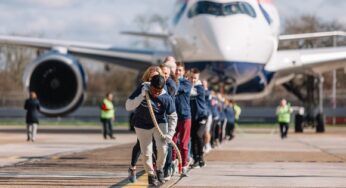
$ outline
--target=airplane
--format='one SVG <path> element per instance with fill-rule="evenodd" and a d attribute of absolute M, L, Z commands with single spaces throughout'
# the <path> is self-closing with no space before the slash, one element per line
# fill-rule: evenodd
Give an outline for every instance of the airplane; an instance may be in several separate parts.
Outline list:
<path fill-rule="evenodd" d="M 47 50 L 27 67 L 23 76 L 23 80 L 26 90 L 33 90 L 37 92 L 41 107 L 42 113 L 48 116 L 60 116 L 68 114 L 78 108 L 86 97 L 87 76 L 82 66 L 79 62 L 79 58 L 87 58 L 131 68 L 141 71 L 151 65 L 157 65 L 163 56 L 171 55 L 184 62 L 187 68 L 195 67 L 201 70 L 201 77 L 209 81 L 211 86 L 218 88 L 221 84 L 224 93 L 235 100 L 250 100 L 269 95 L 275 85 L 283 85 L 290 92 L 294 94 L 305 104 L 307 114 L 296 117 L 296 131 L 301 133 L 303 122 L 316 123 L 316 132 L 324 132 L 323 110 L 321 106 L 321 93 L 322 73 L 346 66 L 346 47 L 335 47 L 311 49 L 278 50 L 278 43 L 285 40 L 299 40 L 319 37 L 340 36 L 346 36 L 345 32 L 341 31 L 290 35 L 279 35 L 280 22 L 278 12 L 270 0 L 177 0 L 174 17 L 168 33 L 155 33 L 128 31 L 123 31 L 124 34 L 155 39 L 164 40 L 170 44 L 171 49 L 166 51 L 140 50 L 136 49 L 116 48 L 110 45 L 14 36 L 0 36 L 0 44 L 4 45 L 8 44 Z M 301 84 L 294 82 L 294 78 L 302 75 L 307 75 L 308 81 Z"/>

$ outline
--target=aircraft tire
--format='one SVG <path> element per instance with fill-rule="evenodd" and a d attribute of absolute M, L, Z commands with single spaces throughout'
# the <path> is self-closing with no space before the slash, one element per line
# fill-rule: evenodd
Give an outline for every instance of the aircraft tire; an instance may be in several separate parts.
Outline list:
<path fill-rule="evenodd" d="M 295 132 L 298 133 L 302 133 L 303 131 L 303 116 L 298 114 L 296 114 L 295 117 Z"/>
<path fill-rule="evenodd" d="M 318 115 L 317 113 L 316 120 L 316 131 L 317 133 L 321 133 L 325 132 L 325 126 L 324 117 L 323 113 L 319 113 Z"/>

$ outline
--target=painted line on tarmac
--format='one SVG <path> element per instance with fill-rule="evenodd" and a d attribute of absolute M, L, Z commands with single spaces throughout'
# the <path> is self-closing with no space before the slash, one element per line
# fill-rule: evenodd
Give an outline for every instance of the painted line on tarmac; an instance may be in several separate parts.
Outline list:
<path fill-rule="evenodd" d="M 149 186 L 148 181 L 148 174 L 146 173 L 143 172 L 145 171 L 141 171 L 136 174 L 138 178 L 137 177 L 137 181 L 133 183 L 129 182 L 125 185 L 124 184 L 123 188 L 134 188 L 143 187 L 147 187 Z"/>
<path fill-rule="evenodd" d="M 11 156 L 6 159 L 12 160 L 16 160 L 21 158 L 17 156 Z"/>
<path fill-rule="evenodd" d="M 9 172 L 0 172 L 0 177 L 15 178 L 92 178 L 113 178 L 118 177 L 123 178 L 127 177 L 127 174 L 125 173 L 86 173 L 74 172 L 76 173 L 70 172 L 47 172 L 37 173 Z"/>

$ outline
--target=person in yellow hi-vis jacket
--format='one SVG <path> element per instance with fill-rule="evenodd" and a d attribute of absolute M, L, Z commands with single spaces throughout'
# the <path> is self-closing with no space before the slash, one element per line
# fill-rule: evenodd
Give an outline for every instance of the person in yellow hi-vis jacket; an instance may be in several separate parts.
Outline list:
<path fill-rule="evenodd" d="M 241 112 L 241 108 L 234 100 L 233 102 L 233 107 L 235 115 L 235 125 L 237 128 L 239 120 Z"/>
<path fill-rule="evenodd" d="M 282 99 L 279 106 L 278 107 L 276 111 L 276 113 L 278 121 L 280 128 L 281 138 L 283 139 L 287 137 L 287 135 L 289 127 L 290 119 L 290 115 L 292 111 L 290 106 L 285 99 Z"/>
<path fill-rule="evenodd" d="M 113 137 L 112 122 L 113 120 L 114 122 L 114 108 L 112 100 L 113 98 L 113 94 L 111 93 L 107 93 L 105 98 L 103 100 L 101 106 L 101 110 L 100 119 L 102 123 L 103 127 L 103 135 L 104 139 L 107 139 L 107 134 L 111 139 L 115 139 L 115 137 Z"/>

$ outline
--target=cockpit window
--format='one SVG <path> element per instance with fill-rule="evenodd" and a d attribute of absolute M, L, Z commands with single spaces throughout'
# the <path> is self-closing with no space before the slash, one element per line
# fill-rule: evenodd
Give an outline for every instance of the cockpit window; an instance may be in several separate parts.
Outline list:
<path fill-rule="evenodd" d="M 221 3 L 212 2 L 208 1 L 199 1 L 191 7 L 191 8 L 188 15 L 190 18 L 199 15 L 203 14 L 207 14 L 217 16 L 226 16 L 238 14 L 245 14 L 252 17 L 256 17 L 256 13 L 252 6 L 248 3 L 244 2 Z"/>
<path fill-rule="evenodd" d="M 260 9 L 264 16 L 266 20 L 269 25 L 272 23 L 272 20 L 270 16 L 266 10 L 265 10 L 261 4 L 259 4 Z"/>

